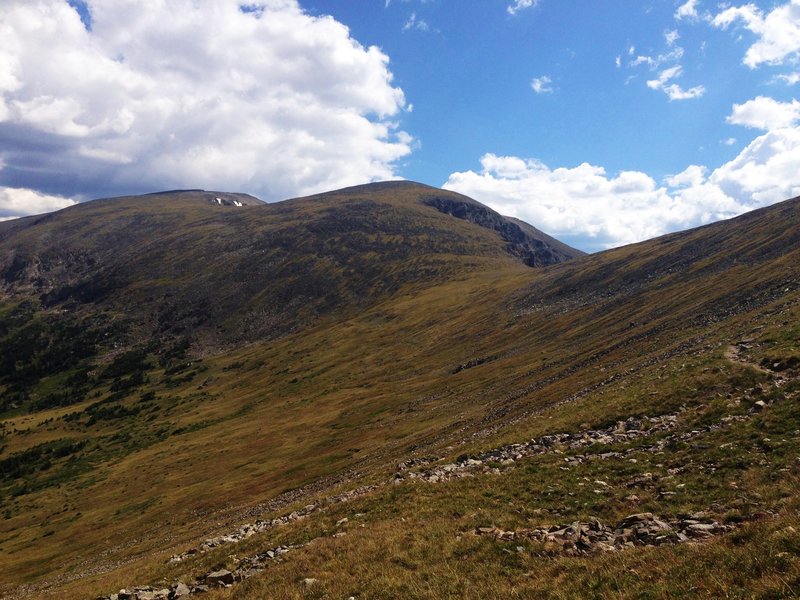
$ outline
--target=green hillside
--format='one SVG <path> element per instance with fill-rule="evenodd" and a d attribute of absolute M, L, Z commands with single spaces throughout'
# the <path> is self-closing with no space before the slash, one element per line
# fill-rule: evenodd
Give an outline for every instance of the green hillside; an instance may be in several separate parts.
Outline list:
<path fill-rule="evenodd" d="M 146 584 L 139 598 L 207 587 L 209 598 L 788 597 L 800 593 L 800 527 L 797 476 L 800 471 L 800 228 L 797 199 L 696 230 L 588 256 L 457 194 L 408 183 L 375 184 L 266 206 L 239 196 L 191 191 L 92 202 L 49 215 L 0 223 L 2 439 L 0 443 L 0 578 L 9 597 L 91 598 Z"/>

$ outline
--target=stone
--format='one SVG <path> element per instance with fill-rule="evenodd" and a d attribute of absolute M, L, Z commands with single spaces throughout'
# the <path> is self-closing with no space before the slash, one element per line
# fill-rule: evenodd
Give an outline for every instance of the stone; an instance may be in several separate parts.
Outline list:
<path fill-rule="evenodd" d="M 656 518 L 654 518 L 650 527 L 657 531 L 665 531 L 671 529 L 670 525 Z"/>
<path fill-rule="evenodd" d="M 303 586 L 307 588 L 315 586 L 318 582 L 318 579 L 314 578 L 305 578 L 303 581 Z"/>
<path fill-rule="evenodd" d="M 645 523 L 653 520 L 654 517 L 653 514 L 648 512 L 649 513 L 639 513 L 630 515 L 624 518 L 622 522 L 620 523 L 620 527 L 624 528 L 628 524 L 641 523 Z"/>
<path fill-rule="evenodd" d="M 206 575 L 204 579 L 207 584 L 212 585 L 226 586 L 234 584 L 234 577 L 233 573 L 225 569 L 223 569 L 218 571 L 212 572 Z"/>
<path fill-rule="evenodd" d="M 633 487 L 645 485 L 653 482 L 654 480 L 652 473 L 646 472 L 634 477 L 626 483 L 626 487 Z"/>
<path fill-rule="evenodd" d="M 191 594 L 190 588 L 185 584 L 180 581 L 175 587 L 170 596 L 174 599 L 179 598 L 183 598 Z"/>
<path fill-rule="evenodd" d="M 627 431 L 637 431 L 641 430 L 642 422 L 630 416 L 624 423 L 624 429 Z"/>

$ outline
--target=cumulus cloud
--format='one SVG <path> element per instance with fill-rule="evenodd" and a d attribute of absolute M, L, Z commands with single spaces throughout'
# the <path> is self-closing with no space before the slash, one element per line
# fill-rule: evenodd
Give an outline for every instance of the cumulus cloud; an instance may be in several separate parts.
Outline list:
<path fill-rule="evenodd" d="M 733 160 L 716 170 L 710 178 L 713 184 L 730 197 L 743 199 L 752 208 L 764 206 L 791 197 L 800 196 L 800 183 L 797 178 L 797 166 L 800 162 L 800 127 L 787 127 L 772 130 L 756 138 Z"/>
<path fill-rule="evenodd" d="M 552 81 L 550 77 L 546 75 L 534 78 L 533 78 L 531 82 L 531 86 L 534 91 L 538 94 L 551 93 L 554 91 L 552 87 Z"/>
<path fill-rule="evenodd" d="M 67 198 L 39 193 L 33 190 L 0 187 L 0 221 L 27 215 L 44 213 L 65 208 L 74 204 L 74 200 Z"/>
<path fill-rule="evenodd" d="M 734 104 L 732 114 L 726 119 L 730 123 L 765 130 L 769 130 L 792 126 L 800 120 L 800 103 L 795 98 L 790 102 L 781 102 L 769 97 L 759 96 L 742 104 Z"/>
<path fill-rule="evenodd" d="M 588 250 L 596 250 L 651 238 L 669 230 L 687 227 L 700 217 L 700 209 L 682 200 L 680 195 L 674 196 L 643 172 L 627 171 L 611 176 L 601 167 L 585 163 L 573 168 L 551 168 L 537 160 L 525 160 L 515 157 L 503 157 L 487 154 L 481 158 L 481 171 L 452 173 L 444 187 L 463 193 L 487 204 L 502 213 L 523 219 L 559 238 Z M 727 198 L 704 208 L 715 215 L 726 214 Z"/>
<path fill-rule="evenodd" d="M 269 200 L 394 177 L 394 163 L 411 151 L 412 138 L 400 130 L 396 120 L 406 106 L 402 90 L 393 86 L 388 57 L 377 47 L 364 47 L 354 40 L 346 27 L 332 18 L 306 15 L 296 0 L 261 0 L 243 10 L 238 0 L 178 1 L 147 4 L 125 0 L 89 0 L 91 27 L 85 27 L 77 11 L 64 0 L 4 0 L 0 23 L 0 185 L 71 196 L 93 189 L 104 195 L 178 187 L 201 187 L 247 191 Z"/>
<path fill-rule="evenodd" d="M 589 251 L 605 249 L 728 218 L 800 194 L 800 186 L 796 174 L 800 158 L 800 128 L 780 128 L 759 136 L 733 160 L 710 172 L 705 166 L 693 165 L 659 183 L 645 173 L 631 170 L 609 175 L 603 167 L 585 163 L 572 168 L 552 168 L 538 160 L 488 154 L 482 157 L 480 171 L 453 172 L 443 187 L 471 196 L 504 214 L 520 218 L 567 242 Z"/>
<path fill-rule="evenodd" d="M 693 187 L 701 185 L 705 181 L 706 177 L 707 167 L 695 165 L 691 165 L 682 172 L 666 178 L 667 185 L 672 188 Z"/>
<path fill-rule="evenodd" d="M 678 7 L 675 13 L 675 19 L 680 20 L 686 19 L 689 20 L 696 20 L 700 17 L 697 10 L 698 0 L 689 0 Z"/>
<path fill-rule="evenodd" d="M 520 11 L 526 9 L 534 7 L 538 4 L 538 0 L 514 0 L 514 2 L 507 7 L 507 12 L 512 15 L 516 14 Z"/>
<path fill-rule="evenodd" d="M 700 85 L 687 89 L 683 89 L 678 83 L 668 83 L 673 79 L 682 75 L 682 67 L 678 65 L 663 70 L 655 80 L 647 80 L 646 85 L 651 89 L 664 91 L 667 95 L 670 101 L 691 99 L 703 96 L 705 92 L 704 86 Z"/>
<path fill-rule="evenodd" d="M 727 8 L 715 16 L 710 23 L 716 27 L 724 29 L 739 23 L 758 37 L 757 41 L 748 48 L 743 60 L 744 64 L 751 68 L 764 64 L 774 65 L 797 59 L 800 52 L 800 0 L 791 0 L 765 14 L 759 7 L 751 3 L 741 6 Z"/>

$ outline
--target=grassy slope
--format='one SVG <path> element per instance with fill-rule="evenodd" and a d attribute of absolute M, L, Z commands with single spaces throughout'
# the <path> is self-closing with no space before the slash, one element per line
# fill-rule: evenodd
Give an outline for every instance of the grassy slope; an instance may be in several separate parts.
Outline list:
<path fill-rule="evenodd" d="M 168 555 L 244 519 L 238 509 L 315 481 L 347 487 L 390 479 L 395 462 L 410 456 L 448 457 L 546 433 L 604 425 L 631 415 L 668 413 L 688 404 L 684 428 L 732 412 L 747 413 L 754 384 L 769 385 L 770 375 L 725 359 L 725 348 L 745 336 L 757 340 L 752 360 L 798 354 L 798 232 L 795 201 L 730 222 L 625 248 L 533 273 L 504 258 L 469 260 L 470 269 L 453 269 L 464 260 L 451 258 L 436 285 L 408 285 L 341 320 L 324 319 L 305 331 L 205 358 L 193 379 L 169 388 L 158 368 L 150 370 L 150 382 L 117 404 L 132 408 L 146 390 L 156 391 L 151 422 L 135 416 L 95 424 L 58 420 L 68 409 L 6 419 L 3 457 L 50 439 L 90 437 L 99 446 L 81 450 L 71 476 L 64 460 L 47 470 L 64 478 L 57 485 L 3 500 L 8 517 L 0 522 L 1 580 L 16 583 L 84 576 L 60 589 L 64 597 L 80 597 L 163 576 L 183 577 L 226 562 L 230 548 L 179 568 L 159 566 Z M 609 520 L 646 508 L 662 514 L 710 508 L 743 516 L 770 508 L 791 524 L 795 478 L 796 383 L 778 392 L 787 399 L 767 415 L 661 458 L 642 452 L 635 463 L 582 465 L 565 474 L 560 456 L 532 459 L 501 477 L 487 475 L 439 485 L 407 484 L 385 489 L 317 518 L 248 540 L 251 549 L 330 534 L 338 517 L 366 513 L 363 531 L 354 525 L 344 538 L 325 538 L 236 590 L 236 595 L 300 596 L 302 577 L 318 577 L 333 596 L 394 597 L 402 593 L 417 597 L 521 595 L 543 590 L 555 596 L 579 595 L 584 585 L 594 586 L 598 595 L 612 595 L 621 585 L 632 597 L 641 593 L 690 595 L 700 581 L 706 594 L 742 588 L 736 573 L 726 573 L 710 588 L 694 548 L 668 548 L 598 559 L 548 558 L 536 550 L 459 535 L 482 524 L 510 527 L 596 516 Z M 710 550 L 715 561 L 745 561 L 739 545 L 763 554 L 759 568 L 765 590 L 794 585 L 798 566 L 775 555 L 796 542 L 790 533 L 767 548 L 754 530 L 778 527 L 758 522 Z M 713 450 L 733 439 L 740 453 L 720 477 L 690 472 L 678 497 L 637 489 L 642 504 L 629 506 L 624 480 L 637 473 L 730 458 Z M 757 440 L 776 435 L 783 441 L 764 463 L 746 458 L 763 449 Z M 615 492 L 600 496 L 579 483 L 608 479 Z M 647 568 L 649 578 L 630 578 L 630 570 Z M 742 481 L 744 492 L 731 492 L 730 481 Z M 665 567 L 683 574 L 676 586 Z M 308 495 L 325 494 L 322 485 L 309 488 Z M 778 486 L 770 474 L 785 468 Z M 81 461 L 98 461 L 81 473 Z"/>

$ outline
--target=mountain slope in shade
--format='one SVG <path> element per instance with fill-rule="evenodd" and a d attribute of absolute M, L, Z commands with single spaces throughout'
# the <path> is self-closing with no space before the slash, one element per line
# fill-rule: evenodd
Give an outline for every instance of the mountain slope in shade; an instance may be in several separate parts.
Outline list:
<path fill-rule="evenodd" d="M 189 195 L 87 205 L 93 218 L 80 220 L 76 211 L 0 226 L 0 245 L 20 259 L 6 257 L 0 333 L 0 368 L 4 434 L 0 454 L 5 518 L 0 521 L 0 581 L 20 595 L 84 599 L 140 584 L 163 586 L 210 581 L 205 575 L 226 569 L 248 580 L 207 597 L 580 597 L 589 590 L 601 597 L 782 597 L 799 581 L 800 517 L 800 198 L 727 221 L 540 268 L 525 266 L 523 253 L 540 247 L 534 240 L 516 241 L 515 225 L 453 193 L 401 183 L 345 190 L 270 206 L 217 206 Z M 198 307 L 196 296 L 213 293 L 226 310 L 203 304 L 196 321 L 166 318 L 161 326 L 148 304 Z M 51 295 L 105 270 L 116 287 L 106 296 Z M 292 287 L 296 273 L 319 274 L 325 284 L 314 293 Z M 282 327 L 255 328 L 276 297 Z"/>

